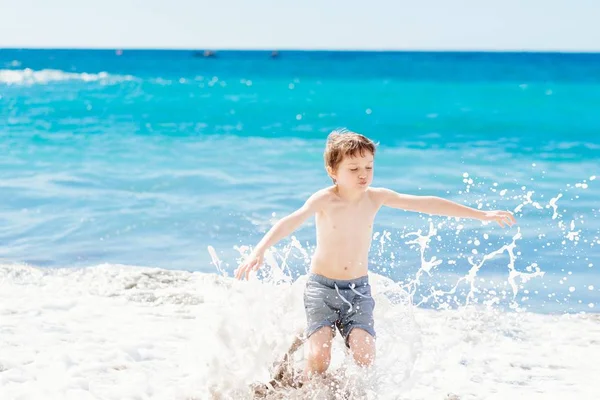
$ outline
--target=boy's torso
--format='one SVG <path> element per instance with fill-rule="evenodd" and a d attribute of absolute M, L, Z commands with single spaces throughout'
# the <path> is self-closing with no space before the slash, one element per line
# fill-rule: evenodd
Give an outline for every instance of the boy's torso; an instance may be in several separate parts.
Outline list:
<path fill-rule="evenodd" d="M 371 190 L 367 190 L 359 200 L 353 203 L 346 202 L 332 193 L 323 209 L 316 214 L 317 247 L 312 260 L 311 271 L 315 273 L 334 279 L 341 279 L 345 280 L 352 279 L 367 275 L 368 269 L 368 257 L 372 236 L 374 218 L 381 205 L 377 200 Z"/>

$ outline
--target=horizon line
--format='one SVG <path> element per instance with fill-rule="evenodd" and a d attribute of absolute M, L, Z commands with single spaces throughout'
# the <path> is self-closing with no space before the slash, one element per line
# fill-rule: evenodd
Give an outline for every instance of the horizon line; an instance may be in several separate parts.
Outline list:
<path fill-rule="evenodd" d="M 275 51 L 280 52 L 353 52 L 376 53 L 522 53 L 545 54 L 600 54 L 600 49 L 593 50 L 587 49 L 491 49 L 480 48 L 465 49 L 403 48 L 275 48 L 263 47 L 243 48 L 225 47 L 221 48 L 215 47 L 199 47 L 195 48 L 179 47 L 114 47 L 106 46 L 84 47 L 51 46 L 45 47 L 9 46 L 0 45 L 0 51 L 5 50 L 78 50 L 82 51 L 86 50 L 111 51 L 121 50 L 122 51 L 190 51 L 194 52 L 203 51 L 210 51 L 215 53 L 222 52 L 271 52 Z"/>

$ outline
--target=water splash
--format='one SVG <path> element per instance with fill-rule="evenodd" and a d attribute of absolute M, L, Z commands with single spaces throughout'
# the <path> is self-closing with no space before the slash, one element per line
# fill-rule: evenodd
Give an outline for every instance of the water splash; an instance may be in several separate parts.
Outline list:
<path fill-rule="evenodd" d="M 213 246 L 209 245 L 207 249 L 210 255 L 212 262 L 212 263 L 218 271 L 222 276 L 227 276 L 227 272 L 225 270 L 222 266 L 222 262 L 217 255 L 217 254 Z"/>
<path fill-rule="evenodd" d="M 450 218 L 435 224 L 431 217 L 419 216 L 428 219 L 429 230 L 425 233 L 421 230 L 398 233 L 386 229 L 373 234 L 373 250 L 377 255 L 375 261 L 381 265 L 377 270 L 385 276 L 394 276 L 400 288 L 406 292 L 414 306 L 424 306 L 440 308 L 467 306 L 474 304 L 484 304 L 489 307 L 500 304 L 506 299 L 510 308 L 519 310 L 518 297 L 523 291 L 525 302 L 533 294 L 540 296 L 538 289 L 530 291 L 525 285 L 534 278 L 541 278 L 535 286 L 547 288 L 542 279 L 547 273 L 535 255 L 538 246 L 546 249 L 561 244 L 560 253 L 565 255 L 567 240 L 576 245 L 583 242 L 592 247 L 600 242 L 597 236 L 590 240 L 585 235 L 586 231 L 577 225 L 584 223 L 582 215 L 570 216 L 565 207 L 560 213 L 558 203 L 571 189 L 584 190 L 590 188 L 595 176 L 579 184 L 569 185 L 547 201 L 535 197 L 536 190 L 515 183 L 516 188 L 504 187 L 495 182 L 490 186 L 465 172 L 463 181 L 468 188 L 471 196 L 477 196 L 474 201 L 478 208 L 498 208 L 498 200 L 503 199 L 520 202 L 514 209 L 520 219 L 526 211 L 530 215 L 534 210 L 539 219 L 536 223 L 550 220 L 557 222 L 563 238 L 560 242 L 554 238 L 557 232 L 550 229 L 538 234 L 538 244 L 531 237 L 532 226 L 525 223 L 527 239 L 523 235 L 524 231 L 520 228 L 509 238 L 510 242 L 503 244 L 503 238 L 492 229 L 478 238 L 471 235 L 479 232 Z M 261 273 L 261 278 L 271 282 L 286 282 L 309 271 L 311 248 L 302 246 L 295 236 L 290 241 L 279 248 L 273 248 L 266 258 L 266 267 Z M 419 255 L 419 267 L 404 279 L 398 279 L 399 268 L 398 254 L 403 254 L 405 246 L 416 249 Z M 498 286 L 488 287 L 485 270 L 496 272 L 504 257 L 508 256 L 505 266 L 507 273 L 502 275 L 507 289 Z M 469 236 L 467 244 L 472 255 L 463 255 L 460 239 L 466 232 Z M 519 268 L 518 263 L 523 251 L 528 253 L 526 266 Z M 445 257 L 436 255 L 441 248 L 452 254 Z M 487 191 L 499 194 L 498 198 L 488 198 Z M 460 275 L 455 273 L 468 266 L 468 270 Z M 442 264 L 449 267 L 437 272 Z M 524 244 L 523 250 L 518 249 L 522 240 Z M 544 210 L 553 210 L 550 216 Z M 454 240 L 459 241 L 454 249 Z M 577 194 L 571 201 L 579 199 Z M 487 264 L 494 265 L 486 269 Z M 565 301 L 571 297 L 568 293 Z M 446 279 L 446 285 L 441 284 Z"/>
<path fill-rule="evenodd" d="M 557 218 L 559 216 L 557 202 L 563 195 L 562 193 L 559 193 L 557 196 L 551 199 L 546 207 L 547 208 L 551 208 L 553 209 L 553 213 L 552 218 L 553 220 Z"/>
<path fill-rule="evenodd" d="M 427 273 L 430 277 L 432 269 L 436 267 L 442 263 L 442 260 L 438 260 L 436 256 L 434 256 L 429 260 L 425 260 L 425 252 L 427 249 L 432 237 L 437 234 L 437 230 L 431 221 L 429 224 L 429 231 L 427 235 L 421 235 L 421 230 L 403 235 L 406 237 L 416 236 L 416 239 L 405 243 L 409 245 L 416 243 L 419 247 L 421 263 L 420 267 L 416 274 L 415 278 L 408 283 L 412 290 L 410 292 L 413 296 L 420 283 L 420 278 L 423 273 Z"/>
<path fill-rule="evenodd" d="M 376 255 L 374 264 L 380 264 L 379 272 L 371 271 L 377 308 L 375 316 L 378 328 L 378 346 L 403 357 L 382 357 L 376 361 L 376 373 L 371 378 L 383 387 L 395 387 L 398 393 L 410 392 L 411 388 L 425 376 L 435 372 L 435 367 L 423 368 L 424 360 L 433 356 L 424 353 L 423 337 L 425 328 L 418 323 L 415 311 L 424 308 L 433 308 L 440 311 L 455 309 L 462 313 L 484 309 L 492 312 L 501 310 L 500 305 L 506 302 L 509 308 L 518 312 L 527 310 L 523 303 L 533 296 L 544 296 L 539 287 L 550 289 L 547 272 L 534 256 L 538 246 L 560 245 L 566 253 L 565 240 L 570 240 L 575 244 L 583 242 L 593 246 L 598 238 L 587 242 L 586 231 L 577 225 L 583 224 L 583 216 L 570 216 L 567 203 L 559 210 L 558 201 L 567 197 L 568 190 L 561 191 L 547 201 L 542 197 L 536 198 L 534 190 L 521 186 L 520 193 L 509 195 L 510 188 L 503 188 L 497 184 L 487 188 L 475 178 L 467 178 L 465 183 L 471 196 L 479 196 L 474 202 L 478 208 L 500 208 L 497 202 L 502 199 L 520 202 L 515 208 L 520 224 L 510 236 L 505 237 L 487 223 L 489 231 L 481 233 L 469 224 L 450 218 L 437 222 L 430 216 L 418 216 L 427 221 L 428 229 L 413 231 L 404 226 L 404 231 L 396 232 L 387 228 L 373 234 L 373 251 Z M 301 311 L 302 282 L 310 264 L 310 255 L 313 249 L 307 244 L 303 246 L 295 236 L 271 249 L 265 257 L 265 267 L 250 280 L 256 283 L 285 290 L 292 286 Z M 418 269 L 411 271 L 405 279 L 390 279 L 387 275 L 397 274 L 407 253 L 406 248 L 411 249 L 418 254 Z M 536 237 L 530 231 L 543 229 L 543 223 L 558 224 L 560 230 L 554 232 L 551 227 Z M 535 225 L 526 223 L 522 215 L 534 213 L 537 219 Z M 479 192 L 482 188 L 499 194 L 499 198 L 492 199 Z M 242 259 L 252 250 L 247 245 L 237 248 Z M 564 300 L 579 292 L 576 287 L 567 285 L 570 289 Z M 466 247 L 471 254 L 463 255 L 463 236 L 468 236 Z M 549 301 L 558 301 L 556 291 L 549 295 Z M 446 256 L 438 256 L 440 248 L 451 252 Z M 437 358 L 444 359 L 444 349 L 438 349 Z M 493 283 L 489 278 L 490 272 L 501 281 Z M 561 283 L 573 278 L 570 270 Z M 398 326 L 399 320 L 404 328 L 401 332 L 391 326 Z M 551 239 L 558 234 L 564 238 L 562 242 Z M 296 361 L 300 368 L 304 358 L 300 355 Z M 457 272 L 466 267 L 467 271 L 462 273 Z M 591 310 L 596 304 L 589 302 Z M 518 265 L 526 259 L 525 266 Z M 498 267 L 504 271 L 498 275 Z M 587 189 L 580 185 L 577 190 Z M 346 358 L 342 351 L 341 360 Z M 528 286 L 535 279 L 535 285 Z"/>

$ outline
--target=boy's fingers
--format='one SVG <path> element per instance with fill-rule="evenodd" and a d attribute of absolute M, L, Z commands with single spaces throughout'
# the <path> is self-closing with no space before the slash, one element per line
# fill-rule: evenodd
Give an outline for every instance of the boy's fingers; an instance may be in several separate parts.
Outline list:
<path fill-rule="evenodd" d="M 241 279 L 243 275 L 246 268 L 246 264 L 245 263 L 241 265 L 236 272 L 236 277 L 237 279 Z"/>
<path fill-rule="evenodd" d="M 511 212 L 506 211 L 505 214 L 505 215 L 512 223 L 516 223 L 516 220 L 514 216 Z"/>
<path fill-rule="evenodd" d="M 254 271 L 258 270 L 258 269 L 260 265 L 259 261 L 255 259 L 249 262 L 246 262 L 239 267 L 238 268 L 235 272 L 235 278 L 237 279 L 241 279 L 245 278 L 247 281 L 249 278 L 250 272 L 254 270 Z"/>
<path fill-rule="evenodd" d="M 248 280 L 249 280 L 249 276 L 252 269 L 253 261 L 251 262 L 246 264 L 245 269 L 245 279 Z"/>

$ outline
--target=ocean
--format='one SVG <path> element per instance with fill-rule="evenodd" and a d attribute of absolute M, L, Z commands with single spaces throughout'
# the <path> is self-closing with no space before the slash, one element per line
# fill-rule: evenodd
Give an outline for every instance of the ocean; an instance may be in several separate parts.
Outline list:
<path fill-rule="evenodd" d="M 218 51 L 213 58 L 194 51 L 142 50 L 36 50 L 0 49 L 0 266 L 1 326 L 13 335 L 0 344 L 0 387 L 9 397 L 96 398 L 204 398 L 209 395 L 236 399 L 250 381 L 266 377 L 271 359 L 286 349 L 291 334 L 303 325 L 302 288 L 315 242 L 313 220 L 274 247 L 265 266 L 251 282 L 234 282 L 232 276 L 242 257 L 278 219 L 300 207 L 311 193 L 331 184 L 322 164 L 325 138 L 339 126 L 364 134 L 377 142 L 374 185 L 414 195 L 437 195 L 475 208 L 511 210 L 518 221 L 512 228 L 383 208 L 376 220 L 370 261 L 381 337 L 378 346 L 397 349 L 395 358 L 382 349 L 379 398 L 440 398 L 453 390 L 462 398 L 546 398 L 550 390 L 558 396 L 576 387 L 580 398 L 593 398 L 599 393 L 584 384 L 598 366 L 576 364 L 567 354 L 600 352 L 598 343 L 600 294 L 600 54 L 517 53 L 280 51 L 274 58 L 270 51 Z M 96 311 L 95 323 L 85 310 L 99 306 L 120 313 L 118 330 L 103 337 L 117 346 L 107 354 L 90 326 L 103 331 L 116 317 Z M 35 351 L 65 342 L 60 329 L 98 349 L 58 347 L 52 359 L 35 361 Z M 31 383 L 58 359 L 70 378 Z M 49 327 L 57 328 L 37 345 L 8 343 Z M 483 353 L 494 354 L 501 336 L 504 353 L 490 361 Z M 180 369 L 154 381 L 167 364 Z M 200 339 L 194 356 L 187 354 L 185 345 Z M 544 339 L 544 333 L 559 327 L 565 332 Z M 506 368 L 528 374 L 529 378 L 514 378 Z M 237 364 L 254 367 L 232 369 L 224 357 Z M 102 384 L 88 374 L 102 370 Z M 171 341 L 158 345 L 169 328 Z M 133 385 L 138 373 L 150 378 Z M 163 386 L 176 381 L 174 392 Z M 544 382 L 555 379 L 552 389 Z"/>

